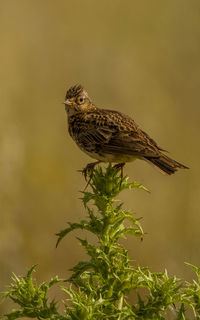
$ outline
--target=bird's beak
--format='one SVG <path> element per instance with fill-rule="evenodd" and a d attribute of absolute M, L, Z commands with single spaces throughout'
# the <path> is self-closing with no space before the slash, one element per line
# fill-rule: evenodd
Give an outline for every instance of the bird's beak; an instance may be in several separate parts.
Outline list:
<path fill-rule="evenodd" d="M 73 102 L 69 100 L 71 99 L 67 99 L 63 102 L 62 103 L 62 104 L 69 105 L 73 104 L 71 103 Z"/>

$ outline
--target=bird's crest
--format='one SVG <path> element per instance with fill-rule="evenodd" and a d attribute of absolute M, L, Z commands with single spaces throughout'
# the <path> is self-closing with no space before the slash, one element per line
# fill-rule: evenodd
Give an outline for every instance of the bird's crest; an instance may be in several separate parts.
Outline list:
<path fill-rule="evenodd" d="M 66 95 L 66 99 L 74 98 L 75 97 L 79 96 L 81 92 L 83 92 L 84 89 L 82 85 L 77 85 L 70 87 L 71 88 L 67 91 Z"/>

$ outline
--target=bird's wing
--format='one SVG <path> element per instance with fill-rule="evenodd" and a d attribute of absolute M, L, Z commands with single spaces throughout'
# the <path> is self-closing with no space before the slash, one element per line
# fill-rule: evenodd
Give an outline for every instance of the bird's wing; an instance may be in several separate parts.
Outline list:
<path fill-rule="evenodd" d="M 156 157 L 156 159 L 159 155 L 159 152 L 157 148 L 153 145 L 150 142 L 147 138 L 140 133 L 142 132 L 133 132 L 135 133 L 127 132 L 120 132 L 112 137 L 109 141 L 109 143 L 103 145 L 102 147 L 102 151 L 106 153 L 122 154 L 133 155 L 141 157 Z"/>
<path fill-rule="evenodd" d="M 105 128 L 96 128 L 96 126 L 95 125 L 90 123 L 85 126 L 79 126 L 79 132 L 77 136 L 76 140 L 80 147 L 82 147 L 85 151 L 90 152 L 98 153 L 101 149 L 103 145 L 109 144 L 110 139 L 113 134 L 109 129 Z"/>
<path fill-rule="evenodd" d="M 164 149 L 159 146 L 158 145 L 145 131 L 141 130 L 143 134 L 143 136 L 144 134 L 149 141 L 150 139 L 151 144 L 153 145 L 161 151 L 168 152 L 168 151 Z"/>
<path fill-rule="evenodd" d="M 132 119 L 127 116 L 117 112 L 113 111 L 105 110 L 101 110 L 101 112 L 88 114 L 81 122 L 82 126 L 78 125 L 79 135 L 79 143 L 89 152 L 97 152 L 115 154 L 123 154 L 134 155 L 142 157 L 158 157 L 161 149 L 157 146 L 156 142 L 152 139 L 144 132 L 140 129 Z"/>

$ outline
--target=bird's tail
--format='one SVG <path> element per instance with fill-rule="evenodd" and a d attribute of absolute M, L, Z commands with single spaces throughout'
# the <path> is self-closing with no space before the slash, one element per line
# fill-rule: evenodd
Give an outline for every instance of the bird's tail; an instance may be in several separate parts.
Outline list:
<path fill-rule="evenodd" d="M 188 167 L 174 160 L 163 154 L 161 154 L 159 158 L 145 158 L 145 160 L 152 164 L 159 169 L 164 174 L 170 175 L 174 173 L 179 169 L 189 169 Z"/>

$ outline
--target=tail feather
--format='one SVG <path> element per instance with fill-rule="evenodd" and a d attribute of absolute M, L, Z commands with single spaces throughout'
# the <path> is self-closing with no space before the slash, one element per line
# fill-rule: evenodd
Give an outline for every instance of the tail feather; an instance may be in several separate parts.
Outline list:
<path fill-rule="evenodd" d="M 174 160 L 163 154 L 161 154 L 160 157 L 156 158 L 145 158 L 145 160 L 146 160 L 155 166 L 160 169 L 160 171 L 164 174 L 170 175 L 175 173 L 178 169 L 189 169 L 188 167 Z"/>

